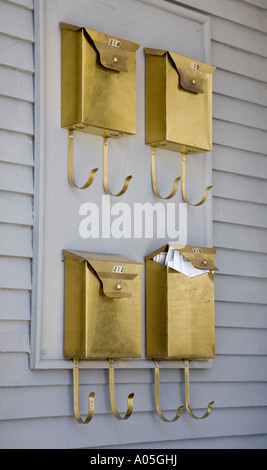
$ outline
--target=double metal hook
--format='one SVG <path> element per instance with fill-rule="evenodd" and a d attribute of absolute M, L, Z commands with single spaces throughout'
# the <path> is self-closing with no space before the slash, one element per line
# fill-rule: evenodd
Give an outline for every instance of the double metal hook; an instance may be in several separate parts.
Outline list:
<path fill-rule="evenodd" d="M 74 175 L 73 148 L 74 147 L 73 143 L 74 139 L 73 130 L 69 128 L 68 133 L 68 177 L 70 184 L 74 187 L 78 189 L 84 190 L 90 187 L 94 180 L 96 174 L 98 170 L 98 167 L 92 170 L 86 183 L 82 186 L 78 186 L 75 181 Z M 103 140 L 103 182 L 104 188 L 107 194 L 117 197 L 122 196 L 127 190 L 132 176 L 128 176 L 125 180 L 122 190 L 118 194 L 114 194 L 110 191 L 109 187 L 108 168 L 108 137 L 104 137 Z"/>
<path fill-rule="evenodd" d="M 185 152 L 181 154 L 181 177 L 177 177 L 174 182 L 173 189 L 169 196 L 165 197 L 161 196 L 158 190 L 157 180 L 156 167 L 156 148 L 153 146 L 151 146 L 151 159 L 152 181 L 153 189 L 156 196 L 162 199 L 168 200 L 174 197 L 177 192 L 180 180 L 182 180 L 182 195 L 183 199 L 187 204 L 195 207 L 200 206 L 205 203 L 208 197 L 209 193 L 213 186 L 208 186 L 205 190 L 204 196 L 199 203 L 195 204 L 190 203 L 187 196 L 186 185 L 186 160 L 187 156 Z"/>
<path fill-rule="evenodd" d="M 94 400 L 95 394 L 94 392 L 90 393 L 88 398 L 89 406 L 89 411 L 87 416 L 85 420 L 82 419 L 80 411 L 79 388 L 79 359 L 73 359 L 73 378 L 74 400 L 74 414 L 76 419 L 79 424 L 88 424 L 92 419 L 94 415 L 95 408 L 95 404 Z M 133 401 L 134 395 L 132 392 L 128 397 L 128 405 L 126 413 L 124 417 L 119 414 L 116 402 L 115 395 L 114 365 L 114 360 L 109 358 L 109 382 L 110 400 L 112 411 L 115 417 L 119 420 L 125 420 L 129 419 L 132 414 L 133 410 Z"/>
<path fill-rule="evenodd" d="M 185 407 L 190 416 L 194 419 L 203 419 L 207 418 L 210 414 L 212 410 L 213 404 L 214 406 L 214 401 L 209 403 L 208 408 L 206 412 L 202 417 L 198 417 L 192 412 L 190 403 L 189 382 L 189 361 L 184 359 L 185 379 L 185 404 L 181 405 L 178 410 L 176 415 L 173 420 L 169 420 L 165 418 L 162 412 L 160 404 L 160 385 L 159 368 L 159 364 L 158 360 L 154 360 L 155 372 L 155 394 L 156 406 L 157 412 L 160 418 L 165 422 L 173 422 L 177 421 L 180 417 Z"/>

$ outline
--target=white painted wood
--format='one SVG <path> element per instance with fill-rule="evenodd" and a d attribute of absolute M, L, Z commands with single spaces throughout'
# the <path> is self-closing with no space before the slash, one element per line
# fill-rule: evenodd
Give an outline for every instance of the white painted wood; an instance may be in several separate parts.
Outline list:
<path fill-rule="evenodd" d="M 213 170 L 219 170 L 232 173 L 254 177 L 266 180 L 267 178 L 267 160 L 265 154 L 259 154 L 243 150 L 233 148 L 229 148 L 223 145 L 216 145 L 216 143 L 213 147 L 212 157 L 213 165 Z"/>
<path fill-rule="evenodd" d="M 266 4 L 266 0 L 242 0 L 245 1 L 247 3 L 254 5 L 265 10 L 266 10 L 267 6 Z"/>
<path fill-rule="evenodd" d="M 205 449 L 216 450 L 221 450 L 252 449 L 257 450 L 266 448 L 266 443 L 267 435 L 253 436 L 249 435 L 245 436 L 218 437 L 198 440 L 199 439 L 181 440 L 162 441 L 154 442 L 138 442 L 121 446 L 118 445 L 105 447 L 97 447 L 100 451 L 103 449 L 127 451 L 130 450 L 143 449 L 155 449 L 161 452 L 161 449 L 173 449 L 176 451 L 180 449 L 187 450 L 185 449 L 201 450 Z"/>
<path fill-rule="evenodd" d="M 225 222 L 233 224 L 237 224 L 245 226 L 257 227 L 262 228 L 267 228 L 267 209 L 266 205 L 240 201 L 236 201 L 228 199 L 214 197 L 214 221 L 219 222 Z"/>
<path fill-rule="evenodd" d="M 243 100 L 249 102 L 256 103 L 265 106 L 267 105 L 266 86 L 265 82 L 260 82 L 253 79 L 242 76 L 236 73 L 227 71 L 217 68 L 213 78 L 213 88 L 216 93 L 220 93 L 226 96 L 232 97 Z"/>
<path fill-rule="evenodd" d="M 52 386 L 72 385 L 72 370 L 60 369 L 49 369 L 40 372 L 32 371 L 29 367 L 29 362 L 27 354 L 11 353 L 7 354 L 0 354 L 0 387 L 33 387 L 37 386 L 42 387 Z M 266 360 L 265 356 L 255 356 L 241 355 L 233 356 L 219 354 L 216 358 L 213 369 L 209 369 L 208 374 L 203 374 L 203 369 L 200 370 L 194 369 L 190 375 L 190 382 L 194 383 L 201 382 L 217 383 L 226 382 L 230 383 L 233 382 L 233 369 L 235 372 L 234 382 L 267 382 Z M 148 369 L 119 369 L 116 364 L 116 384 L 129 384 L 154 383 L 153 371 Z M 80 385 L 87 384 L 92 389 L 95 384 L 108 385 L 108 370 L 83 369 L 81 362 L 80 377 Z M 161 383 L 179 383 L 184 381 L 183 370 L 178 370 L 174 373 L 173 369 L 163 369 L 161 375 Z"/>
<path fill-rule="evenodd" d="M 267 254 L 265 255 L 261 253 L 256 254 L 252 252 L 241 251 L 226 249 L 218 249 L 216 257 L 216 262 L 220 267 L 220 273 L 225 274 L 241 276 L 245 276 L 253 278 L 258 278 L 267 279 Z"/>
<path fill-rule="evenodd" d="M 0 64 L 8 66 L 15 69 L 30 73 L 34 73 L 33 51 L 33 47 L 31 43 L 26 42 L 19 40 L 16 38 L 7 37 L 0 34 Z"/>
<path fill-rule="evenodd" d="M 26 321 L 30 321 L 30 293 L 27 291 L 0 289 L 0 303 L 1 307 L 0 312 L 0 320 L 7 320 L 11 321 L 16 320 Z"/>
<path fill-rule="evenodd" d="M 212 40 L 249 52 L 265 57 L 267 56 L 266 41 L 266 33 L 262 32 L 258 30 L 248 28 L 230 21 L 226 21 L 220 18 L 214 17 L 211 24 L 211 34 Z M 227 28 L 227 34 L 224 33 Z"/>
<path fill-rule="evenodd" d="M 213 42 L 211 51 L 212 63 L 214 65 L 221 69 L 230 71 L 243 76 L 253 78 L 253 79 L 265 82 L 266 78 L 267 62 L 267 58 L 259 56 L 252 54 L 248 54 L 244 51 L 232 48 L 232 47 Z"/>
<path fill-rule="evenodd" d="M 186 0 L 182 1 L 176 0 L 170 0 L 174 3 L 180 6 L 189 7 L 193 7 L 199 11 L 223 18 L 249 27 L 258 30 L 265 32 L 267 31 L 266 17 L 263 15 L 261 10 L 256 9 L 252 6 L 242 1 L 222 0 L 201 0 Z"/>
<path fill-rule="evenodd" d="M 0 224 L 0 238 L 1 242 L 0 247 L 0 256 L 6 256 L 19 257 L 32 258 L 32 229 L 29 227 L 23 227 L 12 225 L 4 224 Z"/>
<path fill-rule="evenodd" d="M 22 259 L 12 258 L 0 257 L 0 288 L 8 289 L 12 289 L 31 290 L 31 263 L 29 259 Z"/>
<path fill-rule="evenodd" d="M 0 29 L 1 33 L 16 38 L 22 39 L 29 42 L 33 43 L 34 39 L 33 22 L 33 12 L 24 8 L 17 8 L 17 6 L 10 3 L 5 2 L 1 1 L 0 8 Z M 13 19 L 11 21 L 7 21 L 7 18 Z"/>
<path fill-rule="evenodd" d="M 13 192 L 30 195 L 33 195 L 33 173 L 32 168 L 26 166 L 16 165 L 13 164 L 0 162 L 0 190 Z"/>
<path fill-rule="evenodd" d="M 61 87 L 60 52 L 60 34 L 59 23 L 62 19 L 84 25 L 84 17 L 90 5 L 95 14 L 90 19 L 96 29 L 109 31 L 111 34 L 137 41 L 135 33 L 138 29 L 138 41 L 143 44 L 137 54 L 137 134 L 132 138 L 123 139 L 119 142 L 110 141 L 110 152 L 114 166 L 110 165 L 110 184 L 112 189 L 115 172 L 111 169 L 116 167 L 117 181 L 123 180 L 127 171 L 136 176 L 123 200 L 132 206 L 138 193 L 142 201 L 156 203 L 151 186 L 150 149 L 144 142 L 144 75 L 145 71 L 143 47 L 158 47 L 159 41 L 163 49 L 172 50 L 204 60 L 204 50 L 207 50 L 206 39 L 208 32 L 206 25 L 208 18 L 189 13 L 189 19 L 180 16 L 180 9 L 174 14 L 175 7 L 161 1 L 156 2 L 156 8 L 148 2 L 137 2 L 117 0 L 108 5 L 101 3 L 96 6 L 91 0 L 89 5 L 81 2 L 73 15 L 73 5 L 71 1 L 58 0 L 57 10 L 52 2 L 45 1 L 44 44 L 45 56 L 38 61 L 45 71 L 45 76 L 37 81 L 40 90 L 43 105 L 40 109 L 43 126 L 42 132 L 44 136 L 43 147 L 41 151 L 43 170 L 39 175 L 40 192 L 37 197 L 41 208 L 40 213 L 36 205 L 35 212 L 38 218 L 35 225 L 38 232 L 44 238 L 36 243 L 38 264 L 33 266 L 35 283 L 33 304 L 37 307 L 34 311 L 33 320 L 34 344 L 31 357 L 32 367 L 45 367 L 45 361 L 51 367 L 51 360 L 59 361 L 64 368 L 63 351 L 63 302 L 62 293 L 64 272 L 62 261 L 62 249 L 67 246 L 74 245 L 79 249 L 88 249 L 88 243 L 82 240 L 78 232 L 79 222 L 79 206 L 88 199 L 90 190 L 92 199 L 100 207 L 102 203 L 103 190 L 101 181 L 102 139 L 96 136 L 75 134 L 75 154 L 80 156 L 79 162 L 80 176 L 76 169 L 76 178 L 83 178 L 88 169 L 88 147 L 99 168 L 100 178 L 96 179 L 94 191 L 90 188 L 88 192 L 73 191 L 66 178 L 67 150 L 67 131 L 60 128 L 60 91 Z M 196 238 L 204 244 L 211 244 L 211 197 L 207 204 L 194 213 L 194 218 L 189 213 L 189 239 L 193 244 Z M 207 173 L 207 186 L 211 181 L 211 163 L 209 157 L 199 156 L 197 168 L 195 162 L 190 159 L 188 166 L 188 183 L 192 187 L 189 196 L 201 199 L 203 190 L 202 186 L 196 187 L 195 180 L 199 181 L 199 169 L 201 168 L 203 184 Z M 109 240 L 108 251 L 131 254 L 134 259 L 143 260 L 145 255 L 152 247 L 148 240 L 135 241 L 133 233 L 131 239 Z M 176 153 L 158 152 L 158 172 L 163 166 L 165 175 L 162 181 L 166 184 L 159 188 L 166 192 L 175 171 L 180 173 L 179 160 Z M 89 247 L 94 251 L 102 252 L 107 250 L 107 240 L 100 238 Z M 62 206 L 68 207 L 68 212 L 73 214 L 73 218 L 65 218 Z M 168 235 L 163 239 L 156 240 L 158 247 L 168 241 Z M 191 40 L 187 42 L 183 41 L 185 32 L 191 36 Z M 142 290 L 143 296 L 146 289 L 142 279 Z M 46 356 L 40 356 L 41 350 L 46 350 Z M 54 276 L 53 282 L 50 274 L 52 269 Z M 37 138 L 38 151 L 41 149 Z M 156 27 L 157 35 L 153 35 Z M 40 129 L 39 121 L 36 127 Z M 35 298 L 37 290 L 39 297 Z M 49 23 L 49 30 L 45 29 Z M 144 305 L 142 307 L 144 319 Z M 166 160 L 168 165 L 166 172 Z M 36 173 L 38 179 L 38 167 Z"/>
<path fill-rule="evenodd" d="M 228 198 L 236 200 L 249 202 L 260 203 L 264 203 L 267 199 L 267 192 L 266 181 L 261 179 L 257 179 L 252 177 L 242 176 L 235 174 L 228 173 L 215 170 L 213 173 L 214 185 L 214 191 L 213 189 L 214 196 Z"/>
<path fill-rule="evenodd" d="M 236 123 L 242 125 L 259 129 L 267 130 L 267 108 L 242 101 L 237 100 L 221 95 L 214 94 L 213 105 L 213 115 L 215 119 L 223 120 L 223 121 Z"/>
<path fill-rule="evenodd" d="M 0 94 L 5 96 L 22 100 L 33 103 L 34 99 L 33 92 L 33 82 L 34 78 L 31 74 L 20 72 L 14 69 L 8 68 L 0 65 Z"/>
<path fill-rule="evenodd" d="M 23 8 L 28 8 L 26 9 L 33 10 L 34 8 L 34 0 L 4 0 L 2 1 L 6 1 L 6 2 L 14 5 L 19 6 Z"/>
<path fill-rule="evenodd" d="M 20 101 L 4 97 L 0 97 L 0 107 L 5 110 L 5 114 L 1 113 L 0 118 L 0 128 L 9 131 L 22 133 L 30 136 L 34 134 L 33 125 L 33 108 L 32 104 L 27 103 Z"/>
<path fill-rule="evenodd" d="M 266 205 L 261 204 L 249 203 L 241 201 L 237 201 L 214 197 L 214 221 L 221 222 L 225 222 L 233 224 L 237 224 L 245 226 L 257 227 L 262 228 L 267 228 L 267 209 Z"/>
<path fill-rule="evenodd" d="M 26 132 L 24 111 L 20 116 L 14 132 L 0 130 L 0 161 L 10 164 L 1 166 L 5 191 L 0 191 L 0 252 L 3 269 L 0 275 L 1 281 L 13 286 L 7 289 L 0 286 L 0 352 L 0 385 L 0 448 L 117 448 L 121 447 L 170 449 L 213 448 L 266 448 L 266 387 L 267 379 L 266 356 L 267 301 L 266 294 L 266 201 L 265 188 L 267 177 L 265 108 L 267 104 L 266 81 L 264 34 L 266 21 L 265 0 L 188 0 L 179 4 L 191 5 L 210 16 L 213 45 L 213 58 L 218 68 L 214 76 L 214 148 L 212 153 L 214 185 L 213 194 L 214 244 L 218 249 L 217 264 L 221 271 L 216 276 L 216 343 L 217 355 L 212 368 L 191 371 L 191 405 L 200 415 L 210 399 L 215 399 L 215 408 L 208 420 L 196 423 L 185 413 L 176 425 L 167 425 L 161 422 L 155 411 L 153 391 L 153 365 L 129 370 L 124 362 L 116 364 L 116 393 L 120 408 L 125 411 L 127 393 L 135 391 L 135 413 L 128 422 L 118 423 L 111 414 L 108 395 L 108 370 L 86 370 L 82 364 L 80 374 L 82 411 L 87 411 L 87 395 L 92 390 L 96 391 L 96 414 L 92 423 L 84 428 L 74 421 L 72 407 L 72 377 L 71 364 L 67 364 L 68 369 L 51 369 L 33 372 L 29 367 L 29 328 L 31 293 L 31 239 L 33 201 L 37 218 L 38 196 L 9 192 L 32 187 L 29 180 L 34 159 L 32 137 L 19 132 Z M 12 38 L 0 34 L 0 94 L 17 102 L 13 109 L 26 109 L 21 104 L 33 103 L 33 49 L 29 41 L 31 30 L 26 31 L 23 21 L 19 29 L 24 37 Z M 182 370 L 166 369 L 162 366 L 162 407 L 171 418 L 176 407 L 183 397 L 184 381 Z M 115 32 L 118 26 L 112 25 L 113 0 L 96 1 L 102 15 L 95 15 L 92 10 L 86 19 L 100 28 L 104 20 Z M 29 19 L 33 5 L 33 0 L 0 1 L 9 13 L 13 10 L 20 18 Z M 35 156 L 36 167 L 42 172 L 39 162 L 40 146 L 43 136 L 37 128 Z M 36 92 L 39 99 L 35 109 L 38 115 L 44 108 L 37 79 Z M 1 20 L 6 31 L 14 26 L 16 18 L 9 15 L 7 21 Z M 90 157 L 90 167 L 101 162 L 101 151 Z M 44 73 L 36 50 L 37 76 Z M 149 151 L 144 159 L 142 168 L 149 169 Z M 143 107 L 144 93 L 138 93 L 138 106 Z M 158 37 L 153 33 L 150 45 L 157 47 Z M 79 16 L 76 6 L 72 13 L 73 23 Z M 142 80 L 141 68 L 143 57 L 140 53 L 138 68 Z M 135 144 L 131 143 L 128 147 L 133 159 Z M 175 9 L 175 3 L 164 2 L 167 8 Z M 143 133 L 143 123 L 140 119 L 137 132 Z M 146 8 L 147 16 L 152 12 L 148 0 Z M 127 13 L 137 20 L 134 8 Z M 53 126 L 58 125 L 60 115 L 56 114 Z M 87 136 L 83 136 L 78 145 L 87 143 Z M 41 238 L 43 232 L 35 227 L 35 233 Z M 148 251 L 150 243 L 143 242 L 143 249 Z M 138 189 L 148 180 L 140 178 Z M 35 188 L 41 186 L 35 173 Z M 64 200 L 60 201 L 61 212 L 64 213 Z M 140 29 L 146 22 L 139 18 Z M 52 6 L 57 13 L 57 0 Z M 94 191 L 87 194 L 91 201 Z M 199 14 L 190 10 L 192 17 Z M 60 20 L 69 21 L 67 15 Z M 98 148 L 92 142 L 92 150 Z M 187 42 L 192 41 L 188 33 Z M 171 34 L 174 20 L 169 29 Z M 125 25 L 125 34 L 129 34 Z"/>
<path fill-rule="evenodd" d="M 220 328 L 222 327 L 216 329 L 216 350 L 217 354 L 242 355 L 246 354 L 251 356 L 256 355 L 262 355 L 266 356 L 267 352 L 266 341 L 267 333 L 267 329 L 257 329 L 251 330 L 247 328 Z M 253 341 L 250 340 L 253 336 Z"/>
<path fill-rule="evenodd" d="M 17 194 L 13 193 L 3 192 L 0 191 L 0 221 L 3 223 L 13 224 L 18 225 L 31 226 L 33 225 L 32 202 L 32 197 L 30 196 Z"/>
<path fill-rule="evenodd" d="M 226 328 L 229 327 L 258 328 L 267 328 L 267 308 L 265 304 L 250 304 L 224 301 L 220 302 L 217 301 L 215 304 L 215 310 L 216 326 L 218 327 L 222 326 Z"/>
<path fill-rule="evenodd" d="M 215 281 L 215 300 L 224 301 L 252 303 L 257 304 L 266 304 L 267 302 L 266 280 L 256 279 L 246 278 L 248 277 L 227 276 L 217 273 Z"/>
<path fill-rule="evenodd" d="M 214 246 L 218 247 L 234 249 L 245 250 L 261 253 L 267 253 L 266 238 L 266 229 L 250 227 L 242 226 L 244 225 L 239 226 L 232 224 L 214 222 L 213 229 L 214 227 Z"/>
<path fill-rule="evenodd" d="M 6 405 L 1 413 L 1 420 L 24 419 L 49 418 L 60 416 L 65 417 L 73 417 L 73 407 L 69 397 L 71 393 L 71 385 L 62 387 L 43 387 L 5 388 L 0 391 L 0 401 Z M 199 410 L 206 407 L 207 396 L 213 396 L 216 404 L 216 409 L 228 408 L 232 409 L 236 408 L 256 406 L 267 406 L 266 390 L 267 384 L 248 384 L 246 391 L 242 383 L 236 384 L 236 392 L 233 398 L 233 389 L 232 384 L 223 383 L 213 384 L 199 383 L 192 386 L 192 401 L 194 408 Z M 136 414 L 146 412 L 155 413 L 154 403 L 151 399 L 151 383 L 147 384 L 134 384 L 118 385 L 116 397 L 119 409 L 123 410 L 125 399 L 130 391 L 135 394 L 134 409 Z M 163 383 L 161 389 L 161 407 L 166 415 L 174 416 L 177 403 L 184 401 L 183 384 Z M 94 419 L 101 414 L 110 414 L 110 406 L 107 387 L 95 384 L 94 389 L 97 398 L 98 406 L 95 411 Z M 80 407 L 82 415 L 87 413 L 88 399 L 88 386 L 80 386 Z"/>
<path fill-rule="evenodd" d="M 33 138 L 22 134 L 18 134 L 4 131 L 0 129 L 0 145 L 1 149 L 0 156 L 0 161 L 5 161 L 11 163 L 19 164 L 27 166 L 33 166 Z"/>
<path fill-rule="evenodd" d="M 213 127 L 213 137 L 214 143 L 247 151 L 259 153 L 266 155 L 267 136 L 265 131 L 259 130 L 252 128 L 232 123 L 230 124 L 223 121 L 214 120 Z"/>
<path fill-rule="evenodd" d="M 95 447 L 109 445 L 117 445 L 119 438 L 121 444 L 146 441 L 148 436 L 151 442 L 162 440 L 163 434 L 166 441 L 173 439 L 173 426 L 166 426 L 166 423 L 161 422 L 158 416 L 153 413 L 136 413 L 132 420 L 116 424 L 116 432 L 114 432 L 114 416 L 98 415 L 94 421 L 94 426 L 86 427 L 78 425 L 72 417 L 62 418 L 53 418 L 45 420 L 39 419 L 31 420 L 31 426 L 27 427 L 27 433 L 23 432 L 25 428 L 25 420 L 10 421 L 0 423 L 0 431 L 3 436 L 1 444 L 4 448 L 12 448 L 12 443 L 17 442 L 17 448 L 61 449 L 90 447 L 93 440 Z M 207 438 L 212 438 L 226 435 L 231 424 L 232 435 L 266 434 L 266 427 L 267 411 L 266 407 L 256 409 L 247 408 L 215 410 L 211 419 L 203 421 L 197 430 L 192 428 L 192 419 L 186 412 L 180 419 L 179 426 L 175 427 L 176 439 L 189 439 L 198 437 Z M 65 432 L 67 428 L 69 432 L 67 436 Z M 41 436 L 46 436 L 45 441 Z M 198 410 L 200 414 L 204 410 Z M 220 421 L 220 426 L 216 425 Z"/>
<path fill-rule="evenodd" d="M 20 321 L 19 322 L 13 321 L 9 322 L 5 321 L 1 321 L 0 342 L 0 353 L 15 352 L 29 352 L 29 326 L 28 322 L 24 322 Z"/>

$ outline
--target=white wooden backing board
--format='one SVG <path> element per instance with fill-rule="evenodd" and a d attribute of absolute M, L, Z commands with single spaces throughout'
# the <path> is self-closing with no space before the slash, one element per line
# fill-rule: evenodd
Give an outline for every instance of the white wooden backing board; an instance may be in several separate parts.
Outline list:
<path fill-rule="evenodd" d="M 144 257 L 169 241 L 167 232 L 165 238 L 158 238 L 155 225 L 153 238 L 134 239 L 132 228 L 131 238 L 102 238 L 101 229 L 99 239 L 82 239 L 79 233 L 79 226 L 83 218 L 79 214 L 81 205 L 89 202 L 98 205 L 101 214 L 102 198 L 105 194 L 103 187 L 102 137 L 74 132 L 74 170 L 77 184 L 83 185 L 94 167 L 100 168 L 90 189 L 83 191 L 70 187 L 67 175 L 67 130 L 61 128 L 61 35 L 60 22 L 84 26 L 141 44 L 137 54 L 137 135 L 117 140 L 110 139 L 109 150 L 109 182 L 111 191 L 117 193 L 122 187 L 125 177 L 132 174 L 133 178 L 126 194 L 120 198 L 110 197 L 111 207 L 119 203 L 126 203 L 132 210 L 135 203 L 162 203 L 166 209 L 167 202 L 157 199 L 152 190 L 150 158 L 150 147 L 145 144 L 145 47 L 168 50 L 209 64 L 210 39 L 209 32 L 209 18 L 179 7 L 163 0 L 47 0 L 38 2 L 36 18 L 40 33 L 36 39 L 36 132 L 35 155 L 35 213 L 31 349 L 31 368 L 71 368 L 71 362 L 64 360 L 64 274 L 63 249 L 120 254 L 144 263 Z M 211 195 L 206 204 L 197 208 L 188 206 L 188 244 L 199 246 L 212 246 Z M 211 153 L 188 158 L 188 197 L 196 203 L 203 197 L 205 187 L 211 184 Z M 181 175 L 180 154 L 160 149 L 157 153 L 157 167 L 159 191 L 166 196 L 171 192 L 174 179 Z M 118 361 L 118 367 L 152 367 L 152 361 L 145 360 L 145 268 L 142 274 L 142 359 L 133 361 Z M 179 229 L 179 203 L 183 203 L 180 186 L 177 193 L 169 203 L 175 204 L 176 229 Z M 106 361 L 86 361 L 81 367 L 107 367 Z"/>

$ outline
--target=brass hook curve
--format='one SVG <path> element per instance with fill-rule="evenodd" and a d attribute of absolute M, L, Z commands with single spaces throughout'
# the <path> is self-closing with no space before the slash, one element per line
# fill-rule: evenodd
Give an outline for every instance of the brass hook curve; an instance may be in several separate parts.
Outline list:
<path fill-rule="evenodd" d="M 74 412 L 76 420 L 81 424 L 87 424 L 92 420 L 94 413 L 95 409 L 95 405 L 94 401 L 95 393 L 93 392 L 89 395 L 88 399 L 89 405 L 89 412 L 84 422 L 83 420 L 80 413 L 79 396 L 79 363 L 78 359 L 73 359 L 73 373 L 74 395 Z"/>
<path fill-rule="evenodd" d="M 187 197 L 186 186 L 186 159 L 187 155 L 184 153 L 182 153 L 181 156 L 181 165 L 182 185 L 182 192 L 183 200 L 188 204 L 195 207 L 200 206 L 205 203 L 208 197 L 209 193 L 209 192 L 212 188 L 212 186 L 208 186 L 205 190 L 205 191 L 204 195 L 202 199 L 199 203 L 195 204 L 190 203 Z"/>
<path fill-rule="evenodd" d="M 154 192 L 158 198 L 166 200 L 168 200 L 174 197 L 177 192 L 178 188 L 179 182 L 181 179 L 181 177 L 177 177 L 174 182 L 173 189 L 169 196 L 165 197 L 162 197 L 159 193 L 158 189 L 156 171 L 156 148 L 153 146 L 151 146 L 151 161 L 152 179 L 152 183 Z"/>
<path fill-rule="evenodd" d="M 118 409 L 116 403 L 115 394 L 115 390 L 114 369 L 114 361 L 113 359 L 109 359 L 109 384 L 110 396 L 110 400 L 112 411 L 115 417 L 119 420 L 125 420 L 129 419 L 133 411 L 133 403 L 134 393 L 131 393 L 128 397 L 128 402 L 127 411 L 124 417 L 123 417 L 119 414 Z"/>
<path fill-rule="evenodd" d="M 95 175 L 98 170 L 98 168 L 96 168 L 92 170 L 88 179 L 84 186 L 81 187 L 76 184 L 74 177 L 74 173 L 73 154 L 73 143 L 74 139 L 73 130 L 69 128 L 68 133 L 68 178 L 71 185 L 78 189 L 84 190 L 88 188 L 93 183 L 95 176 Z"/>
<path fill-rule="evenodd" d="M 160 381 L 159 362 L 156 360 L 154 360 L 155 372 L 155 394 L 156 406 L 157 412 L 160 418 L 165 422 L 176 422 L 180 417 L 182 413 L 185 406 L 184 404 L 180 406 L 175 417 L 171 420 L 166 419 L 163 414 L 161 409 L 160 402 Z"/>
<path fill-rule="evenodd" d="M 130 180 L 133 179 L 131 175 L 126 178 L 122 189 L 118 194 L 114 194 L 110 191 L 109 187 L 108 178 L 108 137 L 104 137 L 103 146 L 103 182 L 106 193 L 112 196 L 119 197 L 123 195 L 127 190 L 129 186 Z"/>
<path fill-rule="evenodd" d="M 186 407 L 187 411 L 192 418 L 195 419 L 203 419 L 207 418 L 210 414 L 212 410 L 212 408 L 215 402 L 213 401 L 209 403 L 208 408 L 204 416 L 200 417 L 195 416 L 191 409 L 190 402 L 189 383 L 189 362 L 188 360 L 184 360 L 185 372 L 185 389 L 186 403 Z"/>

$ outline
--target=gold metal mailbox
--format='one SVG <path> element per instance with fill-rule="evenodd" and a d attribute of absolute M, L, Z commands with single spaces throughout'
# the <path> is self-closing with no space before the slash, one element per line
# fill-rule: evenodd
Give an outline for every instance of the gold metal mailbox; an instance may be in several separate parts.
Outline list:
<path fill-rule="evenodd" d="M 146 144 L 163 147 L 167 149 L 185 153 L 200 153 L 212 150 L 212 74 L 216 67 L 164 50 L 145 49 L 146 57 Z"/>
<path fill-rule="evenodd" d="M 188 205 L 199 206 L 205 203 L 212 186 L 208 186 L 201 201 L 195 204 L 188 201 L 186 186 L 186 166 L 187 154 L 197 154 L 212 150 L 212 74 L 216 67 L 164 50 L 145 49 L 146 57 L 146 142 L 151 148 L 151 165 L 153 189 L 156 196 L 162 199 L 171 199 L 177 192 L 179 181 L 182 180 L 182 198 Z M 172 192 L 166 197 L 161 196 L 158 189 L 156 170 L 156 147 L 161 147 L 170 150 L 181 152 L 181 176 L 175 179 Z"/>
<path fill-rule="evenodd" d="M 65 357 L 86 359 L 93 358 L 101 359 L 114 358 L 141 358 L 141 300 L 140 281 L 143 265 L 127 258 L 117 255 L 112 255 L 71 251 L 64 251 L 65 263 Z"/>
<path fill-rule="evenodd" d="M 61 23 L 62 33 L 62 127 L 74 129 L 107 137 L 117 138 L 136 133 L 136 50 L 140 48 L 138 44 L 87 28 Z"/>
<path fill-rule="evenodd" d="M 166 245 L 146 257 L 146 345 L 148 358 L 167 359 L 208 359 L 215 357 L 215 331 L 214 308 L 214 273 L 217 269 L 213 263 L 216 253 L 216 249 L 187 246 L 181 249 L 178 245 Z M 199 276 L 189 277 L 164 264 L 154 261 L 153 258 L 160 253 L 167 252 L 170 246 L 182 254 L 185 259 L 190 261 L 194 268 L 201 270 Z M 209 271 L 202 274 L 202 270 Z"/>

